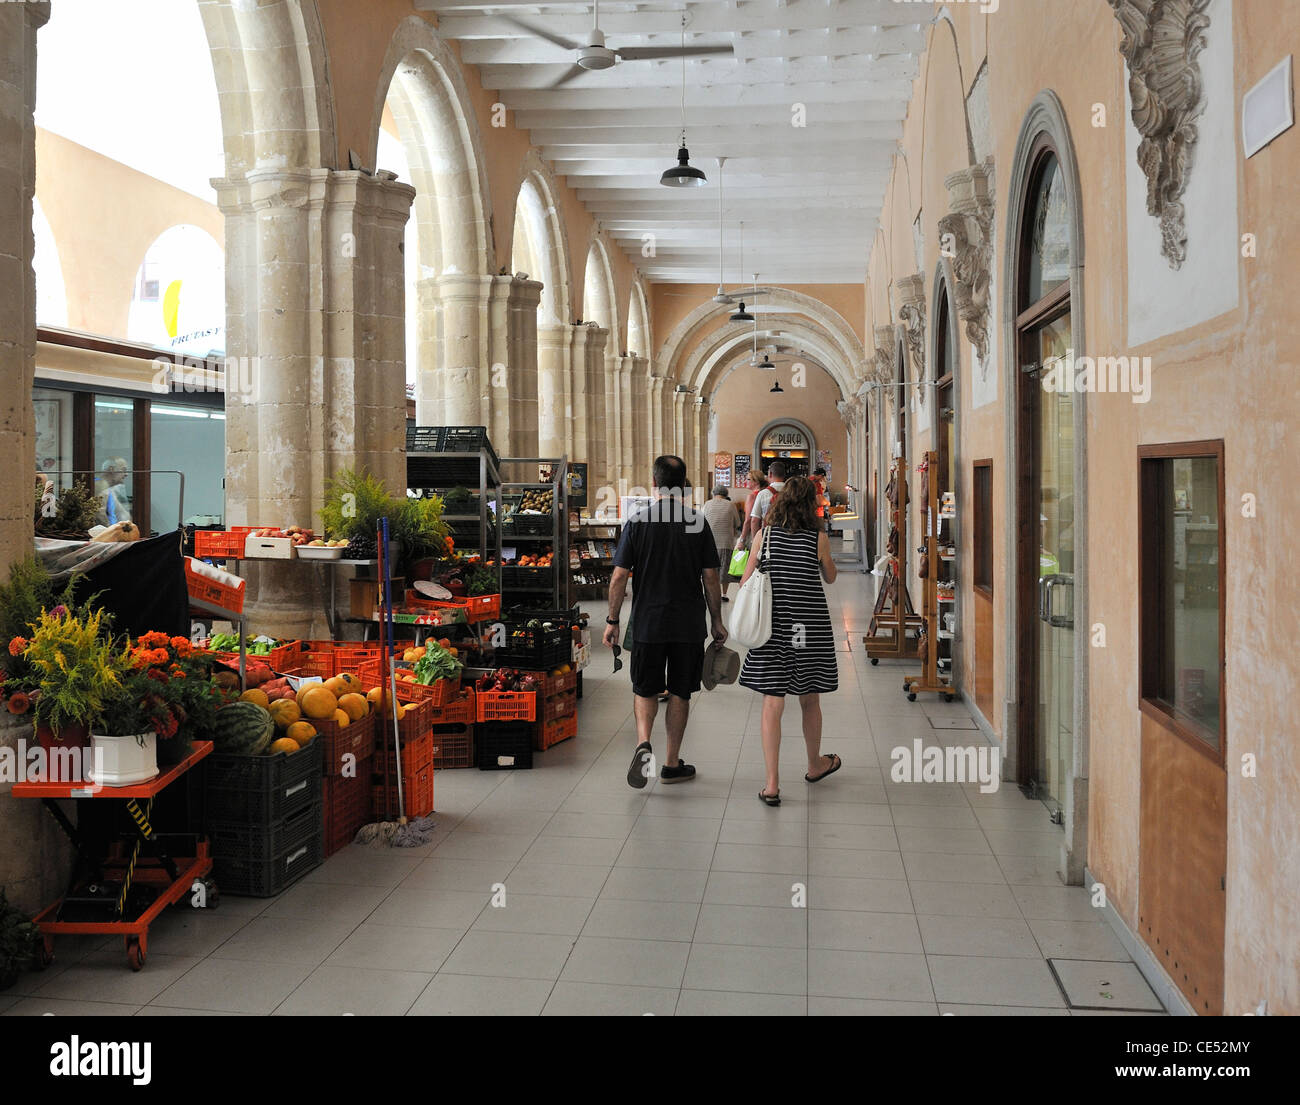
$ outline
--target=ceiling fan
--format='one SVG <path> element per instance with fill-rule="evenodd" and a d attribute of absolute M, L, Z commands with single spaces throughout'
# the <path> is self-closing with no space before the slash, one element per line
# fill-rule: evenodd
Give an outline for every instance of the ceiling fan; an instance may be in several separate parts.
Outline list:
<path fill-rule="evenodd" d="M 599 2 L 593 2 L 593 29 L 587 34 L 585 43 L 560 37 L 541 26 L 504 13 L 500 18 L 576 55 L 574 67 L 548 87 L 557 89 L 577 78 L 583 70 L 596 71 L 609 69 L 621 61 L 660 60 L 678 58 L 729 55 L 734 55 L 733 45 L 717 46 L 695 45 L 626 47 L 614 50 L 607 46 L 604 34 L 599 27 Z"/>

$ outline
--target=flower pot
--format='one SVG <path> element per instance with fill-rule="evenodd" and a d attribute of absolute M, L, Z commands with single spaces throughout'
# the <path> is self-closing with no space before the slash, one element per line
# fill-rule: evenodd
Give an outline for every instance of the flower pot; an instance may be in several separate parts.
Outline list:
<path fill-rule="evenodd" d="M 151 732 L 122 736 L 92 734 L 92 757 L 87 773 L 93 783 L 108 787 L 123 787 L 135 785 L 158 776 L 157 743 L 156 733 Z"/>
<path fill-rule="evenodd" d="M 178 764 L 192 753 L 194 746 L 192 731 L 183 726 L 170 738 L 157 740 L 157 762 L 159 767 L 169 767 Z"/>
<path fill-rule="evenodd" d="M 66 724 L 56 731 L 43 724 L 36 726 L 36 734 L 45 756 L 45 769 L 48 782 L 80 782 L 83 774 L 81 770 L 83 751 L 91 746 L 88 724 Z"/>

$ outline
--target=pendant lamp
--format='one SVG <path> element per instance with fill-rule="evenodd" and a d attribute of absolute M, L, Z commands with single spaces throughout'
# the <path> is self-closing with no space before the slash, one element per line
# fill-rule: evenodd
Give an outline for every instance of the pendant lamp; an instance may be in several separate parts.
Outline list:
<path fill-rule="evenodd" d="M 685 101 L 686 89 L 685 34 L 686 16 L 683 13 L 681 39 L 683 52 L 682 63 L 682 118 L 681 141 L 678 153 L 678 163 L 663 172 L 660 181 L 661 185 L 672 187 L 696 187 L 705 185 L 708 181 L 703 171 L 689 164 L 689 151 L 686 145 Z"/>

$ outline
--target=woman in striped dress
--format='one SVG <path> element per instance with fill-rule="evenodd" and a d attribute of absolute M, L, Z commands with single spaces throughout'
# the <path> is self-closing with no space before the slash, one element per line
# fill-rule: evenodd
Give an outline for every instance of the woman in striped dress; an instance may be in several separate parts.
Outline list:
<path fill-rule="evenodd" d="M 799 695 L 808 761 L 807 782 L 816 783 L 841 767 L 839 756 L 821 754 L 822 718 L 819 695 L 838 690 L 838 672 L 831 623 L 822 581 L 833 582 L 837 574 L 826 533 L 818 528 L 816 486 L 806 477 L 793 477 L 786 482 L 769 513 L 770 524 L 755 538 L 743 579 L 747 580 L 765 554 L 773 601 L 772 635 L 764 645 L 747 653 L 739 683 L 763 695 L 762 738 L 767 778 L 759 798 L 770 806 L 779 805 L 779 755 L 785 695 Z"/>

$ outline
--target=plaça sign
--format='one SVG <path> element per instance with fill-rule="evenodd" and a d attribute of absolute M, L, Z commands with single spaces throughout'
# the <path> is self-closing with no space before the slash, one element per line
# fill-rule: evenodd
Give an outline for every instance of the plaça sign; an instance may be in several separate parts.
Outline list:
<path fill-rule="evenodd" d="M 763 437 L 762 444 L 762 449 L 805 449 L 809 448 L 807 435 L 797 427 L 787 424 L 783 424 L 771 428 Z"/>

